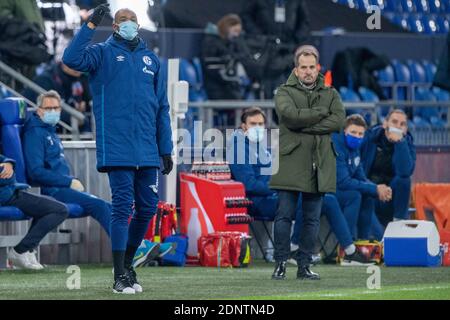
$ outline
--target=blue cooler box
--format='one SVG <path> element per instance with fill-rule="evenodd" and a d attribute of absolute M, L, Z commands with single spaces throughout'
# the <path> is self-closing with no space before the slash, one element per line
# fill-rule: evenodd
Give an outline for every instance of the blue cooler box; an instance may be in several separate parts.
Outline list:
<path fill-rule="evenodd" d="M 439 234 L 434 223 L 429 221 L 413 220 L 402 220 L 389 223 L 384 234 L 384 261 L 386 266 L 428 266 L 426 267 L 438 266 L 441 264 L 440 249 L 439 243 L 440 241 Z"/>

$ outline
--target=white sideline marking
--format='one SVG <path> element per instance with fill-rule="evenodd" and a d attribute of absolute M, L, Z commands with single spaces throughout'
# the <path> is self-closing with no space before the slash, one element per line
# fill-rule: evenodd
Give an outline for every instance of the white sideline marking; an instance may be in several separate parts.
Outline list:
<path fill-rule="evenodd" d="M 408 288 L 386 289 L 374 290 L 354 291 L 347 293 L 329 293 L 321 294 L 319 293 L 315 294 L 313 293 L 309 294 L 305 294 L 305 296 L 324 297 L 340 297 L 351 296 L 360 294 L 362 295 L 373 294 L 377 294 L 392 293 L 406 291 L 420 291 L 432 289 L 446 289 L 450 288 L 450 284 L 449 286 L 435 286 L 421 287 L 413 288 L 415 287 Z M 303 297 L 300 294 L 299 297 Z"/>

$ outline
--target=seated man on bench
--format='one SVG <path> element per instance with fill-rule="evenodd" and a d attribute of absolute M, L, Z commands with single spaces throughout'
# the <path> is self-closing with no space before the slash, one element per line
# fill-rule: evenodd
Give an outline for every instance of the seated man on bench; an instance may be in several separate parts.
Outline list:
<path fill-rule="evenodd" d="M 44 268 L 37 260 L 36 256 L 35 249 L 43 238 L 52 230 L 64 221 L 68 215 L 68 210 L 66 205 L 51 198 L 46 196 L 32 194 L 25 191 L 29 186 L 25 184 L 20 184 L 16 182 L 14 170 L 15 161 L 0 154 L 0 206 L 10 206 L 18 208 L 26 215 L 33 218 L 32 225 L 23 239 L 13 248 L 8 253 L 8 260 L 13 267 L 20 269 L 40 270 Z"/>
<path fill-rule="evenodd" d="M 270 152 L 262 143 L 264 136 L 266 117 L 263 111 L 257 107 L 252 107 L 244 111 L 241 117 L 241 127 L 234 132 L 232 136 L 232 142 L 227 144 L 227 157 L 233 179 L 244 184 L 246 195 L 254 204 L 249 208 L 249 215 L 263 218 L 268 221 L 273 221 L 276 214 L 278 199 L 278 195 L 276 191 L 269 188 L 269 183 L 271 175 L 272 158 Z"/>
<path fill-rule="evenodd" d="M 59 201 L 66 203 L 75 203 L 82 207 L 84 211 L 98 221 L 109 236 L 110 233 L 111 209 L 111 204 L 90 194 L 84 192 L 84 187 L 79 180 L 70 175 L 70 171 L 69 166 L 65 158 L 63 147 L 60 140 L 55 131 L 55 127 L 60 119 L 61 107 L 60 103 L 61 99 L 59 95 L 56 91 L 51 90 L 46 93 L 40 95 L 37 100 L 38 108 L 25 123 L 23 141 L 24 151 L 24 155 L 28 176 L 33 184 L 38 184 L 42 189 L 42 193 L 52 197 Z"/>

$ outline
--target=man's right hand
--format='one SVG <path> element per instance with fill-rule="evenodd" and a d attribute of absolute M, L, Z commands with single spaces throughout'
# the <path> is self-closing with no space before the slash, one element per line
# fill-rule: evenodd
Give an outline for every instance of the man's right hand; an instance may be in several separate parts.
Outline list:
<path fill-rule="evenodd" d="M 383 184 L 379 185 L 377 185 L 377 190 L 378 196 L 380 201 L 385 202 L 387 202 L 391 200 L 392 198 L 392 190 L 390 187 Z"/>
<path fill-rule="evenodd" d="M 0 179 L 7 179 L 11 178 L 14 173 L 13 165 L 11 163 L 5 162 L 7 163 L 1 163 L 0 166 Z"/>
<path fill-rule="evenodd" d="M 70 188 L 80 192 L 83 192 L 84 191 L 84 187 L 80 181 L 76 179 L 73 179 L 71 183 Z"/>
<path fill-rule="evenodd" d="M 106 14 L 110 12 L 109 5 L 109 3 L 105 3 L 98 6 L 94 9 L 94 11 L 89 20 L 88 25 L 91 24 L 95 27 L 99 25 Z"/>

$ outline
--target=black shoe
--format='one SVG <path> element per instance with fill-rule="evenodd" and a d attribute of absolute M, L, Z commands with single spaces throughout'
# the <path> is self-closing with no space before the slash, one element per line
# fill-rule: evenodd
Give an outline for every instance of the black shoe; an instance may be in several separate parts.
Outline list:
<path fill-rule="evenodd" d="M 315 273 L 310 270 L 309 266 L 301 266 L 298 268 L 297 275 L 297 279 L 306 280 L 320 280 L 320 278 L 319 274 Z"/>
<path fill-rule="evenodd" d="M 133 285 L 130 282 L 130 280 L 127 273 L 120 275 L 115 279 L 115 281 L 113 287 L 113 291 L 114 293 L 131 294 L 135 294 L 135 289 L 133 289 Z"/>
<path fill-rule="evenodd" d="M 285 279 L 286 273 L 286 261 L 280 261 L 282 262 L 277 262 L 276 265 L 275 269 L 272 275 L 272 279 L 277 280 L 281 280 Z"/>
<path fill-rule="evenodd" d="M 137 279 L 137 275 L 133 267 L 131 267 L 126 269 L 127 271 L 127 275 L 132 286 L 136 293 L 140 293 L 143 292 L 143 288 L 142 287 L 139 283 Z"/>
<path fill-rule="evenodd" d="M 375 264 L 375 262 L 371 261 L 363 254 L 357 249 L 356 249 L 354 253 L 350 255 L 345 255 L 341 263 L 342 266 L 367 266 Z"/>

